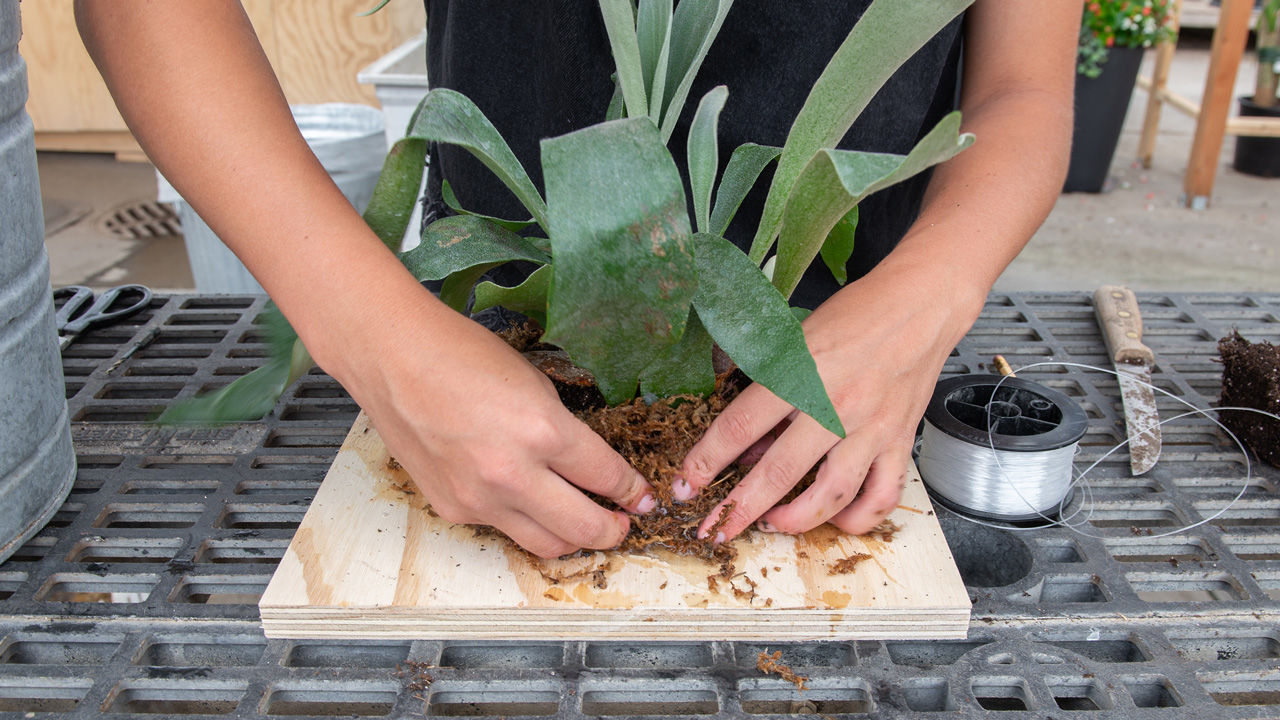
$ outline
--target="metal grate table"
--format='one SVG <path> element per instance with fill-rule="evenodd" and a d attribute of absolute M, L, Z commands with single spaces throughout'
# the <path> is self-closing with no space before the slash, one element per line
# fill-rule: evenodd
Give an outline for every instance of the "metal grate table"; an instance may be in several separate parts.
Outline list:
<path fill-rule="evenodd" d="M 0 568 L 0 717 L 149 715 L 254 718 L 269 716 L 552 716 L 556 718 L 658 716 L 778 717 L 799 713 L 878 718 L 978 716 L 1136 718 L 1280 717 L 1280 471 L 1256 466 L 1243 498 L 1212 523 L 1156 539 L 1224 508 L 1245 481 L 1245 457 L 1204 417 L 1165 426 L 1162 460 L 1148 475 L 1132 478 L 1124 451 L 1111 455 L 1092 472 L 1093 511 L 1082 535 L 1054 527 L 1015 532 L 969 524 L 940 509 L 941 519 L 974 604 L 969 637 L 962 641 L 775 644 L 785 662 L 810 680 L 807 692 L 754 670 L 761 644 L 711 642 L 663 644 L 283 641 L 263 638 L 255 605 L 358 410 L 337 382 L 318 370 L 299 380 L 265 421 L 201 430 L 159 429 L 144 422 L 168 404 L 219 386 L 261 364 L 265 351 L 259 319 L 265 300 L 254 296 L 164 297 L 130 321 L 88 333 L 66 349 L 64 367 L 80 469 L 72 495 L 50 525 Z M 1109 365 L 1087 294 L 996 295 L 945 368 L 946 375 L 982 371 L 996 352 L 1015 365 L 1050 362 L 1021 374 L 1078 399 L 1091 418 L 1078 463 L 1091 463 L 1124 438 L 1118 387 L 1111 376 L 1058 363 Z M 1235 327 L 1252 340 L 1280 341 L 1280 295 L 1143 295 L 1146 340 L 1158 354 L 1157 385 L 1196 405 L 1207 408 L 1220 392 L 1215 340 Z M 1167 418 L 1182 406 L 1162 397 L 1159 410 Z M 144 337 L 150 341 L 125 361 L 119 360 Z"/>

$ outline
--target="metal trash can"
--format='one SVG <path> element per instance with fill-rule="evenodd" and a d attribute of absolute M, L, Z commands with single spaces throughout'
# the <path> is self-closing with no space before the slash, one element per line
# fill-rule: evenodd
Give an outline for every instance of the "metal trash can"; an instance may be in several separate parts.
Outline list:
<path fill-rule="evenodd" d="M 0 0 L 0 562 L 9 557 L 52 518 L 73 486 L 76 470 L 52 300 L 32 123 L 24 108 L 28 93 L 25 65 L 16 48 L 21 34 L 19 0 Z"/>
<path fill-rule="evenodd" d="M 361 213 L 370 202 L 386 153 L 384 141 L 385 123 L 382 112 L 375 108 L 356 104 L 329 103 L 325 104 L 291 106 L 295 120 L 308 144 L 344 195 Z M 238 259 L 158 172 L 159 201 L 173 203 L 182 224 L 184 240 L 197 291 L 203 293 L 259 294 L 264 292 L 262 288 Z"/>

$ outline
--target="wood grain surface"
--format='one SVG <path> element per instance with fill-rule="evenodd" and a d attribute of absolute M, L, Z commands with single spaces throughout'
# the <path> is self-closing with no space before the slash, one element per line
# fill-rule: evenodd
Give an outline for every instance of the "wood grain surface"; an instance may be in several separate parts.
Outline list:
<path fill-rule="evenodd" d="M 711 588 L 707 578 L 719 569 L 701 561 L 660 551 L 650 555 L 597 554 L 541 562 L 500 539 L 476 537 L 475 528 L 453 525 L 429 514 L 406 473 L 393 463 L 376 431 L 361 413 L 343 445 L 259 604 L 264 628 L 269 637 L 632 639 L 791 639 L 962 638 L 967 632 L 970 601 L 914 466 L 900 505 L 890 519 L 901 528 L 890 542 L 847 535 L 827 525 L 800 536 L 759 534 L 738 542 L 737 577 Z M 857 554 L 870 555 L 850 574 L 829 574 L 834 563 Z"/>

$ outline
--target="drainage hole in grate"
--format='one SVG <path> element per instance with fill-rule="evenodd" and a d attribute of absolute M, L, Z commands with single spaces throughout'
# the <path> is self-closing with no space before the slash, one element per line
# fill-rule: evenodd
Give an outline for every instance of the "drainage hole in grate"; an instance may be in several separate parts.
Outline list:
<path fill-rule="evenodd" d="M 23 572 L 5 572 L 0 574 L 0 600 L 8 599 L 25 583 L 28 578 L 28 574 Z"/>
<path fill-rule="evenodd" d="M 1053 563 L 1083 563 L 1084 559 L 1078 546 L 1074 541 L 1067 539 L 1039 539 L 1038 543 L 1046 559 Z"/>
<path fill-rule="evenodd" d="M 909 710 L 916 712 L 939 712 L 957 709 L 951 696 L 947 680 L 942 678 L 923 678 L 903 681 L 901 688 Z"/>
<path fill-rule="evenodd" d="M 222 466 L 234 464 L 235 456 L 228 455 L 182 454 L 184 455 L 168 455 L 148 456 L 139 466 L 145 469 L 167 469 L 182 465 L 184 470 L 188 466 Z"/>
<path fill-rule="evenodd" d="M 853 644 L 837 643 L 814 643 L 789 645 L 784 643 L 763 644 L 759 643 L 740 643 L 735 645 L 735 657 L 739 666 L 752 668 L 756 667 L 760 652 L 772 653 L 779 650 L 783 651 L 784 663 L 792 667 L 844 667 L 857 665 Z M 706 664 L 710 664 L 710 646 L 705 646 L 708 656 Z"/>
<path fill-rule="evenodd" d="M 175 397 L 184 387 L 184 383 L 159 383 L 152 381 L 131 383 L 118 382 L 106 384 L 95 396 L 96 398 L 116 400 L 123 399 L 169 399 Z"/>
<path fill-rule="evenodd" d="M 632 715 L 663 716 L 676 715 L 696 715 L 713 714 L 719 712 L 719 705 L 715 692 L 710 690 L 669 690 L 657 692 L 650 690 L 596 690 L 582 692 L 581 710 L 584 714 L 605 716 Z M 752 713 L 744 699 L 743 709 Z"/>
<path fill-rule="evenodd" d="M 1011 532 L 969 522 L 948 513 L 939 513 L 938 519 L 965 585 L 972 587 L 999 587 L 1015 583 L 1030 573 L 1033 562 L 1032 554 L 1024 541 Z M 1003 560 L 998 563 L 991 562 L 991 557 L 998 557 Z"/>
<path fill-rule="evenodd" d="M 311 683 L 282 683 L 269 689 L 265 702 L 265 714 L 279 716 L 384 716 L 390 713 L 396 701 L 398 689 L 394 684 L 355 684 L 327 683 L 323 685 Z"/>
<path fill-rule="evenodd" d="M 188 377 L 196 374 L 197 368 L 192 365 L 179 365 L 155 363 L 144 364 L 138 363 L 130 363 L 122 374 L 128 377 Z"/>
<path fill-rule="evenodd" d="M 181 303 L 180 310 L 207 310 L 230 309 L 246 309 L 252 306 L 255 301 L 255 297 L 240 297 L 227 295 L 229 296 L 214 296 L 194 297 L 186 299 Z"/>
<path fill-rule="evenodd" d="M 1169 680 L 1162 676 L 1150 675 L 1148 676 L 1125 676 L 1121 678 L 1136 706 L 1144 708 L 1168 708 L 1181 707 L 1183 704 L 1173 689 Z"/>
<path fill-rule="evenodd" d="M 208 576 L 183 576 L 169 597 L 169 602 L 214 605 L 232 605 L 257 604 L 272 576 L 234 575 L 210 575 Z"/>
<path fill-rule="evenodd" d="M 266 649 L 266 642 L 261 636 L 243 635 L 221 635 L 215 636 L 174 635 L 154 637 L 145 642 L 134 662 L 135 665 L 158 667 L 251 667 L 258 663 Z"/>
<path fill-rule="evenodd" d="M 1127 639 L 1071 640 L 1052 640 L 1036 641 L 1072 652 L 1097 662 L 1112 663 L 1124 663 L 1145 662 L 1150 659 L 1146 652 L 1138 645 Z"/>
<path fill-rule="evenodd" d="M 1222 512 L 1222 513 L 1211 522 L 1220 527 L 1273 527 L 1280 526 L 1280 502 L 1259 500 L 1242 500 L 1223 512 L 1224 508 L 1228 501 L 1216 500 L 1218 501 L 1197 501 L 1192 504 L 1201 515 L 1207 517 Z"/>
<path fill-rule="evenodd" d="M 490 644 L 450 644 L 443 649 L 440 661 L 440 666 L 461 669 L 470 669 L 527 668 L 534 669 L 559 668 L 564 662 L 564 647 L 559 644 L 531 645 Z"/>
<path fill-rule="evenodd" d="M 85 507 L 85 503 L 65 501 L 48 523 L 48 527 L 61 528 L 69 526 Z"/>
<path fill-rule="evenodd" d="M 271 430 L 264 442 L 264 448 L 302 448 L 306 449 L 321 448 L 339 448 L 348 432 L 347 428 L 278 428 Z"/>
<path fill-rule="evenodd" d="M 971 688 L 975 699 L 982 708 L 989 711 L 1025 711 L 1029 709 L 1029 692 L 1023 679 L 1012 677 L 987 677 L 972 679 Z"/>
<path fill-rule="evenodd" d="M 1047 576 L 1042 581 L 1022 592 L 1016 593 L 1009 597 L 1010 601 L 1019 604 L 1050 603 L 1098 603 L 1107 602 L 1109 598 L 1100 579 L 1095 576 Z"/>
<path fill-rule="evenodd" d="M 120 423 L 124 422 L 137 423 L 148 421 L 157 416 L 164 410 L 164 405 L 92 405 L 84 407 L 72 418 L 72 422 L 101 423 Z"/>
<path fill-rule="evenodd" d="M 1113 708 L 1112 701 L 1099 682 L 1088 678 L 1078 677 L 1047 677 L 1046 682 L 1055 701 L 1060 709 L 1070 711 L 1095 711 Z"/>
<path fill-rule="evenodd" d="M 1260 660 L 1280 658 L 1280 643 L 1274 630 L 1269 631 L 1258 629 L 1250 631 L 1229 630 L 1215 631 L 1211 634 L 1178 635 L 1171 633 L 1167 633 L 1169 640 L 1180 656 L 1189 660 L 1200 661 Z M 1222 636 L 1228 633 L 1233 636 Z"/>
<path fill-rule="evenodd" d="M 51 576 L 35 595 L 35 600 L 50 602 L 101 603 L 126 604 L 145 602 L 160 578 L 156 575 L 99 575 L 84 573 L 58 573 Z"/>
<path fill-rule="evenodd" d="M 430 715 L 456 717 L 507 716 L 547 716 L 555 714 L 558 709 L 559 693 L 551 690 L 520 690 L 458 691 L 442 690 L 432 693 L 429 700 Z"/>
<path fill-rule="evenodd" d="M 47 665 L 101 665 L 112 657 L 123 639 L 123 635 L 72 638 L 66 637 L 53 638 L 29 635 L 8 639 L 0 648 L 0 663 Z"/>
<path fill-rule="evenodd" d="M 106 506 L 91 525 L 96 528 L 158 528 L 165 529 L 188 528 L 194 526 L 205 508 L 198 504 L 183 504 L 111 503 Z"/>
<path fill-rule="evenodd" d="M 77 454 L 77 470 L 86 470 L 109 469 L 117 467 L 123 463 L 124 456 L 120 455 L 81 455 Z"/>
<path fill-rule="evenodd" d="M 92 681 L 63 678 L 4 678 L 0 683 L 0 712 L 45 713 L 68 713 L 73 711 L 88 692 L 92 685 Z"/>
<path fill-rule="evenodd" d="M 210 540 L 204 541 L 195 554 L 194 562 L 199 563 L 228 564 L 259 564 L 276 565 L 282 559 L 290 541 L 283 539 L 240 539 Z"/>
<path fill-rule="evenodd" d="M 174 326 L 232 325 L 236 323 L 240 317 L 239 313 L 213 312 L 180 312 L 172 315 L 166 320 L 165 325 Z"/>
<path fill-rule="evenodd" d="M 1227 534 L 1224 539 L 1231 551 L 1238 558 L 1245 561 L 1271 561 L 1280 560 L 1280 535 L 1233 536 Z"/>
<path fill-rule="evenodd" d="M 387 642 L 368 641 L 334 642 L 295 641 L 290 648 L 283 662 L 286 667 L 335 667 L 372 669 L 381 668 L 394 668 L 407 661 L 411 646 L 406 642 Z"/>
<path fill-rule="evenodd" d="M 38 536 L 29 540 L 9 557 L 9 562 L 36 562 L 43 559 L 58 541 L 57 537 Z"/>
<path fill-rule="evenodd" d="M 225 715 L 233 712 L 247 690 L 247 683 L 236 681 L 224 681 L 208 680 L 197 682 L 184 682 L 160 680 L 126 680 L 117 685 L 107 702 L 107 712 L 167 715 L 182 715 L 205 714 Z"/>
<path fill-rule="evenodd" d="M 249 468 L 256 469 L 265 469 L 274 471 L 285 470 L 316 470 L 318 466 L 325 471 L 332 464 L 334 457 L 333 453 L 325 455 L 260 455 L 252 460 Z"/>
<path fill-rule="evenodd" d="M 587 646 L 585 654 L 585 663 L 587 667 L 600 668 L 642 668 L 703 667 L 712 665 L 711 647 L 706 644 L 663 644 L 646 645 L 604 644 L 591 644 Z"/>
<path fill-rule="evenodd" d="M 965 654 L 974 649 L 981 647 L 986 643 L 967 641 L 930 641 L 928 642 L 886 642 L 885 646 L 893 664 L 926 668 L 954 664 Z"/>
<path fill-rule="evenodd" d="M 234 504 L 227 506 L 214 524 L 216 528 L 235 529 L 276 529 L 295 530 L 301 522 L 306 512 L 306 506 L 276 505 L 242 505 Z"/>
<path fill-rule="evenodd" d="M 868 692 L 861 688 L 809 688 L 802 693 L 788 684 L 787 687 L 740 689 L 739 694 L 742 709 L 749 714 L 870 714 L 874 709 Z"/>
<path fill-rule="evenodd" d="M 289 422 L 314 421 L 345 421 L 356 416 L 360 407 L 353 402 L 346 403 L 331 403 L 295 404 L 286 406 L 280 414 L 281 420 Z"/>
<path fill-rule="evenodd" d="M 246 480 L 237 484 L 233 492 L 237 495 L 246 495 L 292 493 L 301 493 L 306 495 L 308 502 L 320 486 L 323 476 L 312 479 L 301 478 L 287 479 L 262 479 Z M 311 466 L 306 469 L 314 473 L 318 468 Z"/>
<path fill-rule="evenodd" d="M 1226 706 L 1271 706 L 1280 705 L 1280 679 L 1274 671 L 1258 673 L 1228 673 L 1196 674 L 1203 687 L 1218 704 Z"/>
<path fill-rule="evenodd" d="M 1177 527 L 1187 524 L 1182 522 L 1174 509 L 1163 506 L 1141 506 L 1134 503 L 1121 506 L 1109 507 L 1094 505 L 1089 522 L 1094 526 L 1100 528 L 1138 528 Z"/>
<path fill-rule="evenodd" d="M 130 480 L 123 484 L 119 492 L 126 495 L 144 494 L 149 495 L 197 495 L 206 496 L 216 492 L 221 484 L 216 480 Z"/>
<path fill-rule="evenodd" d="M 1175 565 L 1182 562 L 1201 562 L 1209 558 L 1210 552 L 1201 539 L 1169 537 L 1157 539 L 1104 539 L 1108 551 L 1116 561 L 1124 563 L 1159 562 Z"/>
<path fill-rule="evenodd" d="M 67 562 L 140 563 L 164 563 L 174 558 L 185 544 L 185 540 L 181 538 L 166 538 L 84 537 L 71 548 L 66 558 Z"/>
<path fill-rule="evenodd" d="M 1154 573 L 1127 573 L 1126 577 L 1131 587 L 1141 600 L 1153 603 L 1180 602 L 1226 602 L 1243 600 L 1243 592 L 1228 574 L 1203 574 L 1196 576 Z"/>

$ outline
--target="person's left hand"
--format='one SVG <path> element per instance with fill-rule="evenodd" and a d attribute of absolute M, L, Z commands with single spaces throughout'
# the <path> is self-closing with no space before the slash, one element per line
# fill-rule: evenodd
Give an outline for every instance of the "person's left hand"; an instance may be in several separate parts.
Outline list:
<path fill-rule="evenodd" d="M 759 518 L 759 530 L 800 534 L 827 521 L 852 534 L 867 533 L 896 508 L 904 485 L 916 429 L 946 360 L 978 314 L 985 297 L 949 278 L 938 278 L 936 268 L 891 267 L 888 260 L 865 277 L 841 290 L 808 317 L 804 323 L 806 340 L 829 395 L 847 433 L 843 440 L 757 383 L 750 385 L 719 415 L 684 460 L 683 475 L 672 488 L 677 499 L 690 499 L 740 456 L 744 463 L 759 461 L 721 504 L 714 508 L 698 530 L 701 537 L 720 516 L 724 503 L 735 502 L 714 541 L 730 540 Z M 825 454 L 814 483 L 791 503 L 774 507 Z"/>

